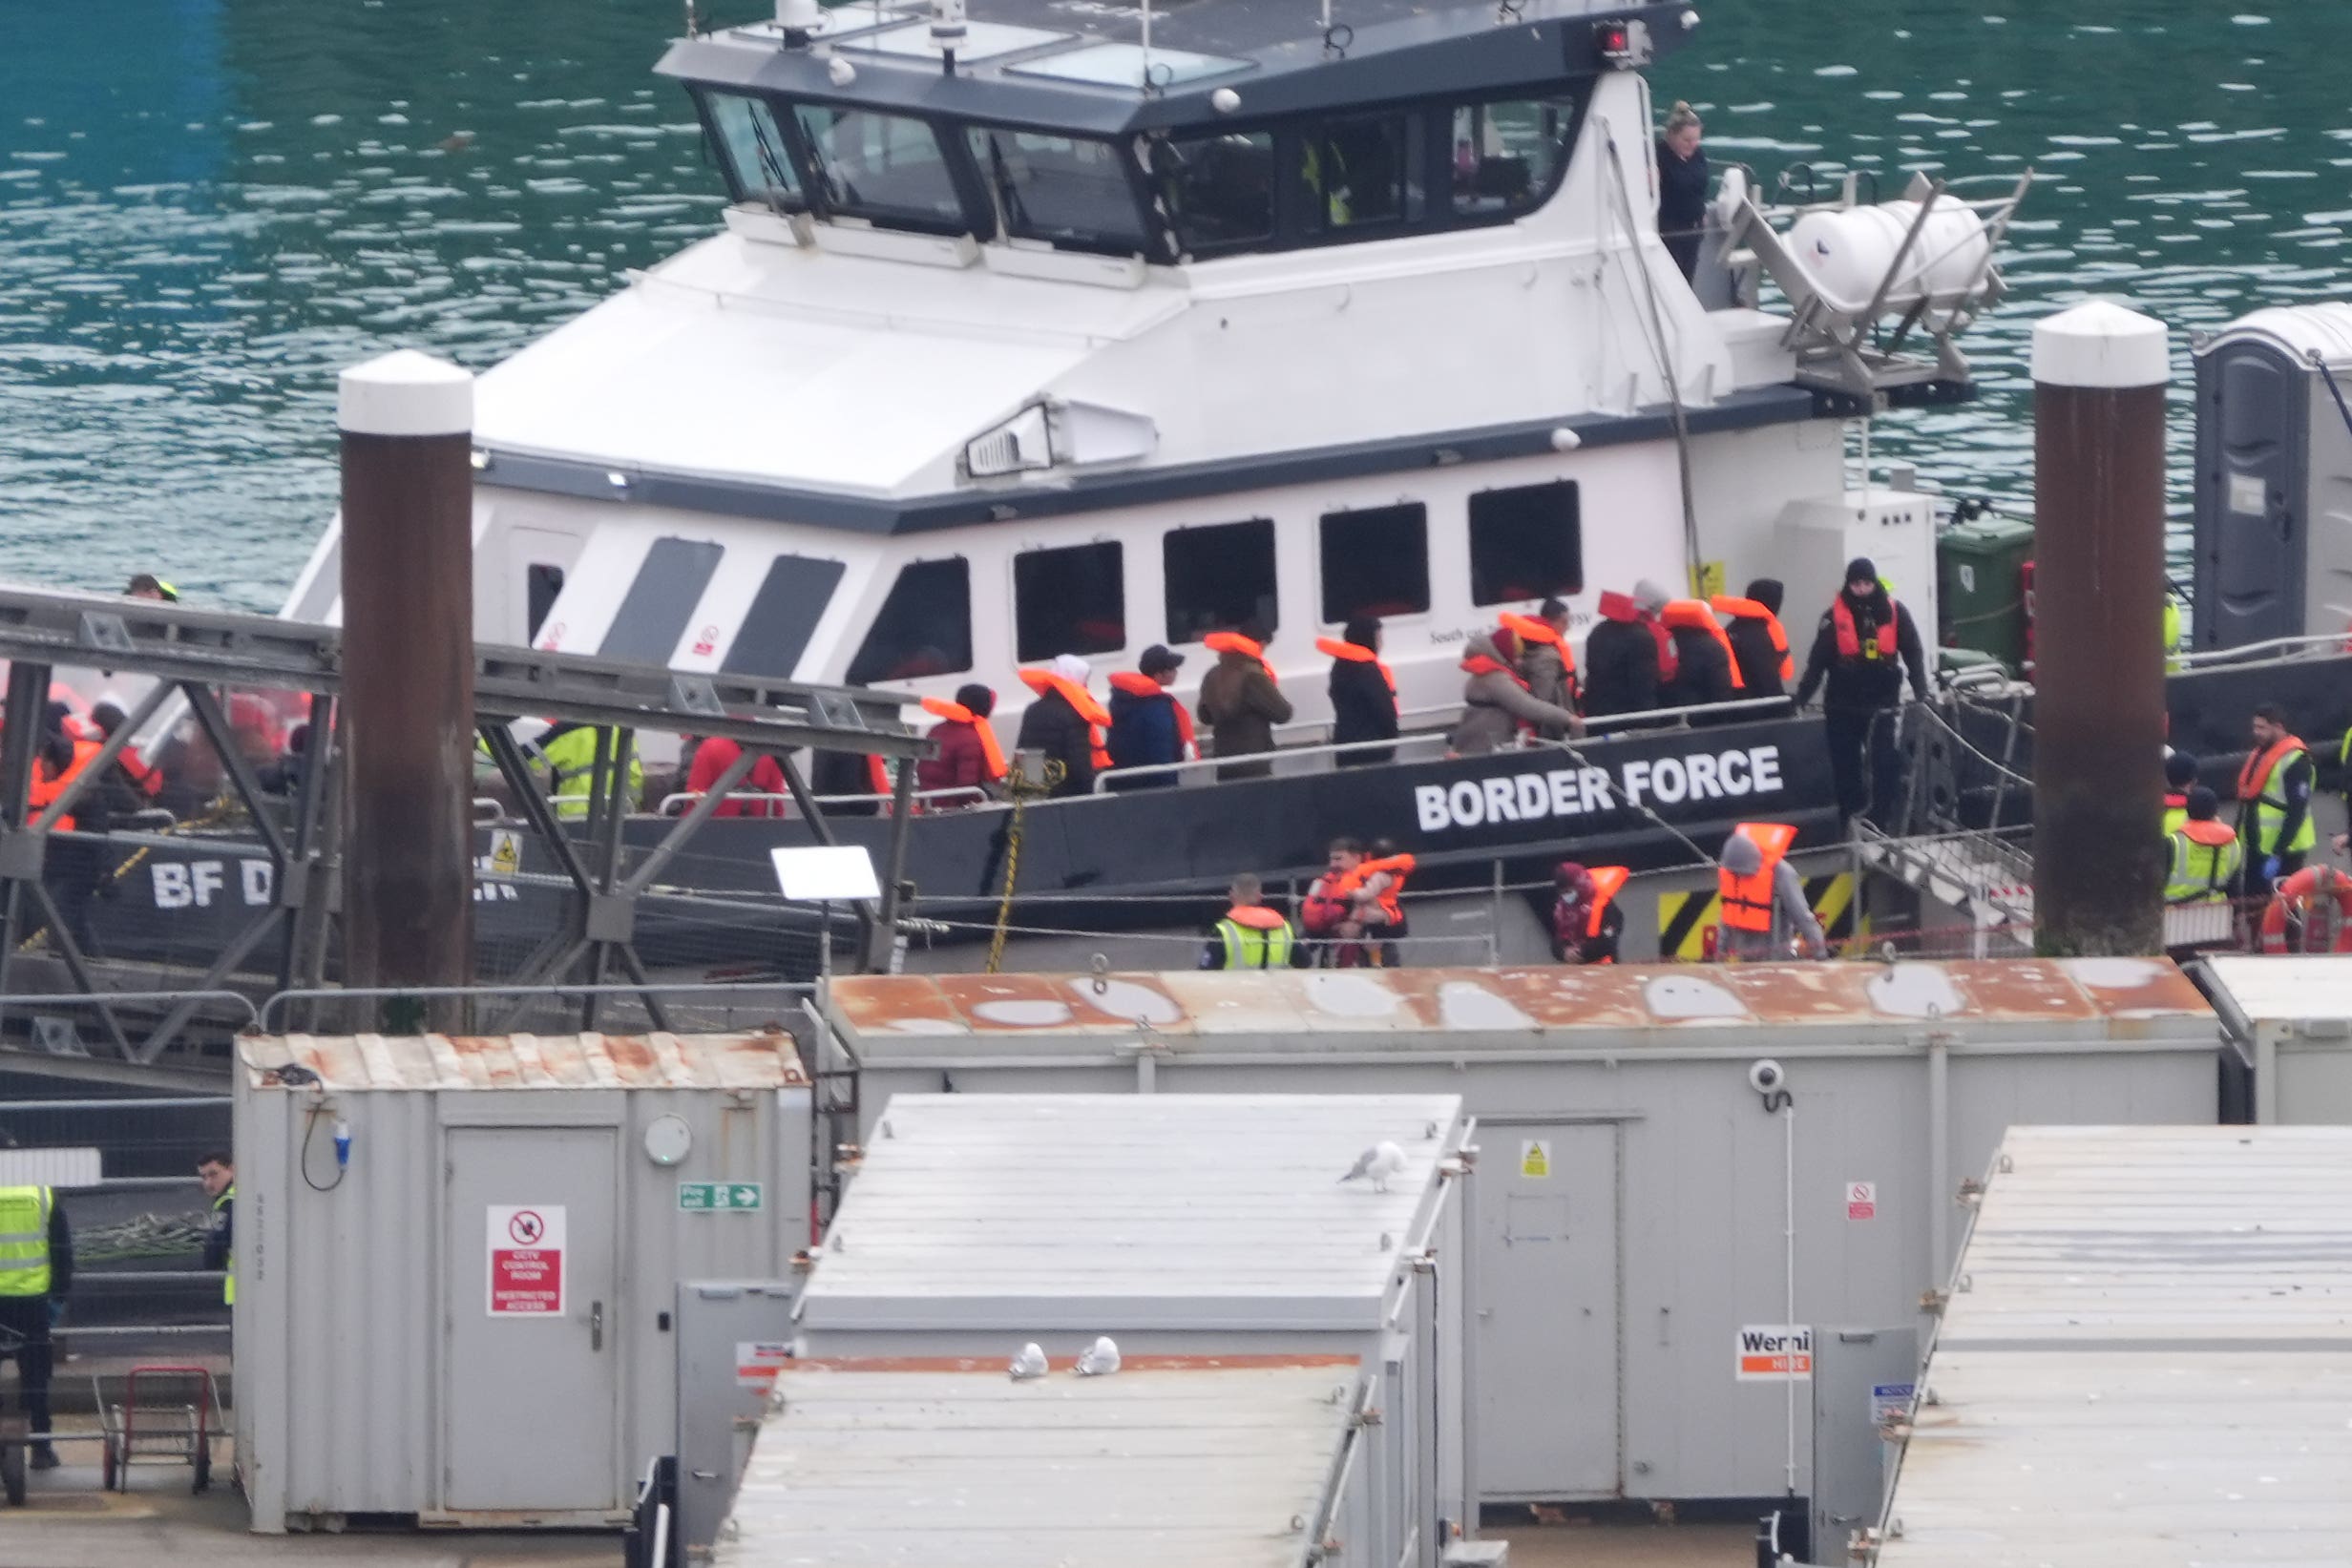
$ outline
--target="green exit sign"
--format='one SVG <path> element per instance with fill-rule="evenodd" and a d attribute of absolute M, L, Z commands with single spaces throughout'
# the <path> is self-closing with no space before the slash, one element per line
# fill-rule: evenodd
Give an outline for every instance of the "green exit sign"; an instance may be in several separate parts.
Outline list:
<path fill-rule="evenodd" d="M 678 1205 L 681 1210 L 692 1212 L 740 1211 L 746 1212 L 761 1210 L 764 1206 L 764 1186 L 756 1182 L 709 1182 L 681 1181 L 678 1190 Z"/>

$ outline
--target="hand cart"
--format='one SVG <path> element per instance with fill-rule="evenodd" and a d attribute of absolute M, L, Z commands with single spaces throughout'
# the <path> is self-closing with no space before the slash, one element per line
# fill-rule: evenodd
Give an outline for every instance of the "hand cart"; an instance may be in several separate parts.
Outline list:
<path fill-rule="evenodd" d="M 210 1484 L 212 1438 L 216 1434 L 219 1402 L 211 1370 L 197 1365 L 158 1364 L 134 1366 L 119 1381 L 120 1399 L 110 1400 L 103 1375 L 93 1376 L 94 1393 L 103 1440 L 102 1483 L 106 1490 L 128 1491 L 128 1470 L 134 1463 L 186 1463 L 193 1468 L 192 1493 L 202 1494 Z M 194 1386 L 194 1404 L 140 1403 L 140 1384 L 145 1379 L 151 1395 L 156 1382 L 177 1379 L 186 1380 Z"/>

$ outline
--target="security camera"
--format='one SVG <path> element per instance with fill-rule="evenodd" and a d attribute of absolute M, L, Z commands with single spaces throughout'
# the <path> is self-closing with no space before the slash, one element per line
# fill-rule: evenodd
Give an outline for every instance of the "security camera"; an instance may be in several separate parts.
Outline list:
<path fill-rule="evenodd" d="M 1785 1087 L 1786 1072 L 1776 1060 L 1766 1058 L 1752 1063 L 1748 1073 L 1748 1080 L 1752 1088 L 1760 1095 L 1770 1095 Z"/>

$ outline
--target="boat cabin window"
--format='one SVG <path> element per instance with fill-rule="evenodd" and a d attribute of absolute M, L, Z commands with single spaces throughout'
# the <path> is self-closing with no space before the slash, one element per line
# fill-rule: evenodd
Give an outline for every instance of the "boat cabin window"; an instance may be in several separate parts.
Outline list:
<path fill-rule="evenodd" d="M 1172 644 L 1197 642 L 1212 631 L 1235 628 L 1255 619 L 1270 635 L 1278 629 L 1274 528 L 1271 520 L 1259 518 L 1242 522 L 1176 529 L 1164 535 L 1163 547 L 1167 641 Z"/>
<path fill-rule="evenodd" d="M 872 625 L 846 671 L 847 683 L 858 685 L 958 673 L 972 669 L 970 570 L 966 558 L 957 556 L 912 563 L 900 569 Z"/>
<path fill-rule="evenodd" d="M 764 202 L 777 211 L 800 210 L 806 203 L 785 137 L 766 100 L 736 94 L 712 92 L 703 97 L 725 163 L 735 200 Z"/>
<path fill-rule="evenodd" d="M 566 572 L 562 566 L 545 563 L 532 563 L 527 567 L 525 582 L 527 629 L 524 641 L 536 641 L 539 631 L 563 589 Z"/>
<path fill-rule="evenodd" d="M 825 208 L 831 214 L 946 233 L 961 233 L 970 228 L 945 148 L 932 126 L 919 119 L 864 110 L 804 104 L 794 108 Z"/>
<path fill-rule="evenodd" d="M 667 665 L 724 552 L 722 546 L 713 542 L 663 536 L 654 542 L 616 613 L 598 651 L 600 657 L 659 665 Z"/>
<path fill-rule="evenodd" d="M 1417 502 L 1323 514 L 1319 522 L 1323 620 L 1334 625 L 1360 616 L 1387 617 L 1426 612 L 1431 605 L 1426 545 L 1426 507 Z"/>
<path fill-rule="evenodd" d="M 1032 551 L 1015 555 L 1016 659 L 1027 665 L 1066 654 L 1084 656 L 1121 651 L 1126 646 L 1123 550 L 1115 541 Z"/>
<path fill-rule="evenodd" d="M 1260 131 L 1155 140 L 1150 152 L 1155 198 L 1174 230 L 1182 252 L 1207 253 L 1270 240 L 1274 232 L 1274 152 L 1271 133 Z"/>
<path fill-rule="evenodd" d="M 825 609 L 845 573 L 843 562 L 784 554 L 775 557 L 746 613 L 721 667 L 724 672 L 784 679 L 791 677 Z"/>
<path fill-rule="evenodd" d="M 1003 129 L 969 127 L 966 132 L 973 157 L 992 197 L 1003 232 L 1013 238 L 1048 241 L 1058 246 L 1121 255 L 1141 254 L 1148 245 L 1135 187 L 1116 147 L 1107 141 Z"/>
<path fill-rule="evenodd" d="M 1313 124 L 1299 139 L 1297 172 L 1303 187 L 1307 225 L 1312 232 L 1328 233 L 1357 227 L 1398 224 L 1418 219 L 1422 212 L 1424 182 L 1418 115 L 1395 115 L 1336 118 Z"/>
<path fill-rule="evenodd" d="M 1574 99 L 1506 100 L 1455 108 L 1451 140 L 1453 203 L 1456 213 L 1470 216 L 1516 215 L 1534 209 L 1550 194 L 1564 161 L 1568 138 L 1578 116 Z"/>
<path fill-rule="evenodd" d="M 1472 494 L 1468 509 L 1473 604 L 1486 605 L 1573 595 L 1583 590 L 1578 486 L 1570 480 L 1538 485 L 1492 490 Z"/>

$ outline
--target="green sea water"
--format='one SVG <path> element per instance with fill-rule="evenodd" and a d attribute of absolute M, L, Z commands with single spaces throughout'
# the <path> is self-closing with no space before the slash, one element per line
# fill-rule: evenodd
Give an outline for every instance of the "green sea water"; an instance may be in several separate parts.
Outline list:
<path fill-rule="evenodd" d="M 334 502 L 332 384 L 337 368 L 389 346 L 420 346 L 485 367 L 716 225 L 720 195 L 680 92 L 649 72 L 681 13 L 659 0 L 87 0 L 73 8 L 0 0 L 0 576 L 108 588 L 150 569 L 209 603 L 275 609 Z M 1652 73 L 1659 104 L 1685 97 L 1703 111 L 1714 158 L 1752 164 L 1770 185 L 1798 164 L 1826 185 L 1850 167 L 1874 171 L 1889 194 L 1922 167 L 1977 197 L 2037 174 L 2005 261 L 2013 297 L 1967 340 L 1985 391 L 1975 405 L 1880 421 L 1874 449 L 1948 490 L 2025 499 L 2031 490 L 2024 355 L 2033 317 L 2090 294 L 2122 297 L 2176 327 L 2175 479 L 2185 479 L 2187 334 L 2264 303 L 2352 297 L 2352 101 L 2339 48 L 2352 30 L 2342 0 L 2231 13 L 2227 0 L 2113 0 L 2073 7 L 1896 0 L 1846 6 L 1727 0 L 1708 7 L 1690 46 Z"/>

